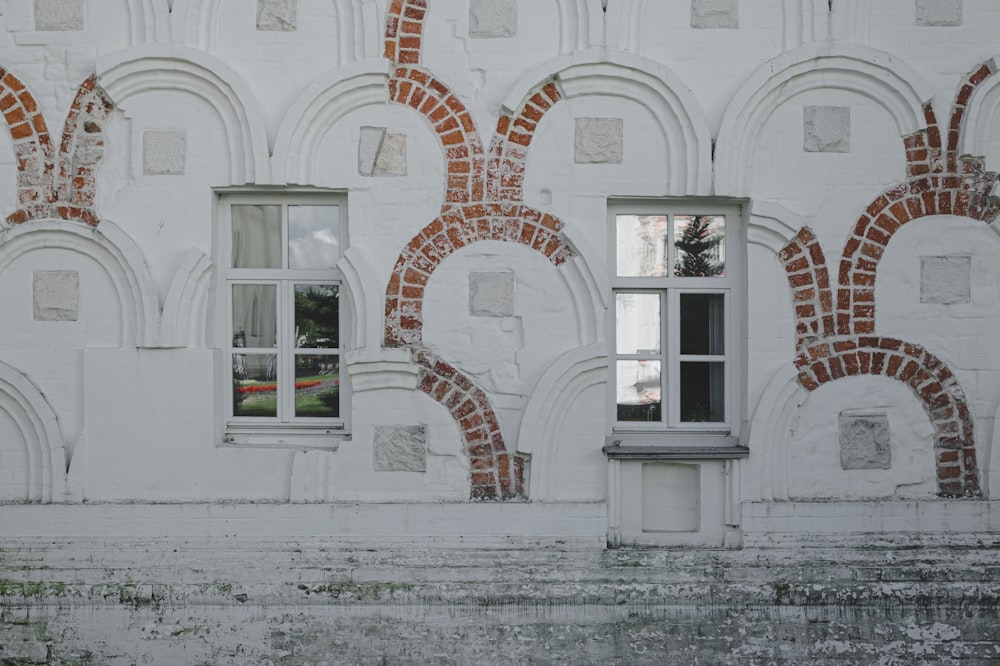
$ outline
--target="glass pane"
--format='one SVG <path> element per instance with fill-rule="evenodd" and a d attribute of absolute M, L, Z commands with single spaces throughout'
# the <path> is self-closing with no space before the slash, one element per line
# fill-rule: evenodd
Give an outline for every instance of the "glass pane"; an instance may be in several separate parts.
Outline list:
<path fill-rule="evenodd" d="M 723 277 L 725 273 L 725 216 L 687 216 L 677 215 L 674 219 L 675 275 L 685 277 Z"/>
<path fill-rule="evenodd" d="M 294 337 L 298 348 L 337 348 L 339 344 L 338 336 L 339 330 L 338 320 L 339 288 L 334 284 L 295 284 L 295 326 Z"/>
<path fill-rule="evenodd" d="M 339 417 L 340 407 L 339 355 L 296 355 L 295 382 L 295 417 Z"/>
<path fill-rule="evenodd" d="M 288 206 L 289 241 L 289 268 L 333 268 L 340 256 L 339 239 L 339 206 Z"/>
<path fill-rule="evenodd" d="M 234 347 L 265 348 L 276 348 L 276 287 L 272 285 L 248 284 L 233 284 L 232 288 L 233 302 L 232 310 L 233 320 L 232 326 Z"/>
<path fill-rule="evenodd" d="M 231 207 L 232 225 L 232 268 L 281 268 L 281 236 L 280 207 L 272 205 L 265 206 L 243 205 L 235 205 Z"/>
<path fill-rule="evenodd" d="M 616 293 L 616 348 L 618 354 L 657 354 L 660 350 L 660 297 L 658 293 Z"/>
<path fill-rule="evenodd" d="M 668 252 L 669 241 L 667 217 L 662 215 L 616 215 L 617 275 L 623 277 L 657 277 L 669 275 Z"/>
<path fill-rule="evenodd" d="M 659 361 L 626 360 L 617 362 L 617 421 L 652 421 L 656 422 L 661 420 L 661 365 Z"/>
<path fill-rule="evenodd" d="M 684 422 L 721 422 L 725 420 L 725 381 L 724 376 L 725 362 L 682 362 L 680 376 L 680 420 Z"/>
<path fill-rule="evenodd" d="M 680 297 L 680 353 L 696 355 L 721 355 L 725 353 L 724 344 L 725 333 L 724 310 L 725 298 L 723 294 L 682 293 Z"/>
<path fill-rule="evenodd" d="M 233 354 L 233 416 L 277 417 L 276 356 L 272 354 Z"/>

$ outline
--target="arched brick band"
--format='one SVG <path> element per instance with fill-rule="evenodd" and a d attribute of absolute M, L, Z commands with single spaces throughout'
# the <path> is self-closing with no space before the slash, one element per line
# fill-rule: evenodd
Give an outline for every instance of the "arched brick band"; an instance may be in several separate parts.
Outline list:
<path fill-rule="evenodd" d="M 17 178 L 19 210 L 7 217 L 8 222 L 17 223 L 30 219 L 47 216 L 52 186 L 52 158 L 53 148 L 46 124 L 34 98 L 21 81 L 6 69 L 0 67 L 0 107 L 9 130 L 18 166 Z"/>
<path fill-rule="evenodd" d="M 524 460 L 507 452 L 495 413 L 485 393 L 464 374 L 429 351 L 422 348 L 416 354 L 416 359 L 421 368 L 418 380 L 420 389 L 446 407 L 459 425 L 471 466 L 471 498 L 476 499 L 508 499 L 524 496 Z"/>
<path fill-rule="evenodd" d="M 796 359 L 800 381 L 805 388 L 811 391 L 826 383 L 848 376 L 883 376 L 906 384 L 921 402 L 934 428 L 938 493 L 943 496 L 978 496 L 980 492 L 971 418 L 964 393 L 955 376 L 941 360 L 921 347 L 895 338 L 868 336 L 838 337 L 821 341 L 803 350 Z"/>
<path fill-rule="evenodd" d="M 834 326 L 831 289 L 823 252 L 813 232 L 807 227 L 803 227 L 792 240 L 779 253 L 779 259 L 783 264 L 789 283 L 792 288 L 796 319 L 796 346 L 799 350 L 816 339 L 834 335 Z"/>
<path fill-rule="evenodd" d="M 412 64 L 418 63 L 420 57 L 423 22 L 427 8 L 427 0 L 393 0 L 387 13 L 384 56 L 391 61 L 399 63 Z"/>
<path fill-rule="evenodd" d="M 483 203 L 451 207 L 412 238 L 398 259 L 386 289 L 386 315 L 385 344 L 389 346 L 422 344 L 422 305 L 425 287 L 433 273 L 443 260 L 459 249 L 479 241 L 490 240 L 517 243 L 531 248 L 543 254 L 556 267 L 573 256 L 573 250 L 561 237 L 562 222 L 552 216 L 520 204 Z"/>
<path fill-rule="evenodd" d="M 392 0 L 387 16 L 384 54 L 395 65 L 389 84 L 389 100 L 415 109 L 428 120 L 441 143 L 445 159 L 447 180 L 441 214 L 410 240 L 398 258 L 386 288 L 384 345 L 414 347 L 421 369 L 420 388 L 447 407 L 464 435 L 472 471 L 471 496 L 475 499 L 506 499 L 524 496 L 525 460 L 509 454 L 487 394 L 456 369 L 422 348 L 423 316 L 422 308 L 426 285 L 439 264 L 455 251 L 476 242 L 489 240 L 522 244 L 537 251 L 558 267 L 575 254 L 561 235 L 562 221 L 523 204 L 523 178 L 528 148 L 538 121 L 561 96 L 553 80 L 539 84 L 516 114 L 505 114 L 499 119 L 488 162 L 472 115 L 446 85 L 419 67 L 422 29 L 428 5 L 425 0 Z"/>
<path fill-rule="evenodd" d="M 103 155 L 103 128 L 115 105 L 92 76 L 81 84 L 67 117 L 57 156 L 53 157 L 52 144 L 43 119 L 28 91 L 8 72 L 1 78 L 5 91 L 0 97 L 0 107 L 8 109 L 5 113 L 18 159 L 18 187 L 20 208 L 6 218 L 9 223 L 22 223 L 29 220 L 55 217 L 80 221 L 96 226 L 100 221 L 93 207 L 96 187 L 96 170 Z M 30 108 L 30 120 L 21 120 Z"/>
<path fill-rule="evenodd" d="M 470 113 L 458 99 L 444 84 L 420 69 L 398 67 L 389 82 L 389 96 L 391 101 L 409 106 L 422 114 L 431 124 L 445 151 L 447 167 L 447 179 L 445 201 L 449 203 L 467 203 L 473 201 L 482 201 L 484 197 L 484 176 L 485 158 L 483 146 Z"/>
<path fill-rule="evenodd" d="M 527 155 L 536 127 L 548 109 L 562 98 L 554 79 L 537 86 L 515 115 L 502 114 L 498 120 L 496 131 L 491 142 L 487 175 L 488 199 L 494 201 L 514 201 L 518 202 L 523 200 L 523 184 Z"/>

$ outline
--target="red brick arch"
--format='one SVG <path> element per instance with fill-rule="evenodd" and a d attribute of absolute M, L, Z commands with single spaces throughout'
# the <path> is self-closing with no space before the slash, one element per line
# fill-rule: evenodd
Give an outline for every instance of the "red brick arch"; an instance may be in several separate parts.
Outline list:
<path fill-rule="evenodd" d="M 420 388 L 447 408 L 461 430 L 471 468 L 471 497 L 475 499 L 508 499 L 524 496 L 524 460 L 509 453 L 489 397 L 470 378 L 423 346 L 423 303 L 426 285 L 441 262 L 458 250 L 483 240 L 521 244 L 542 254 L 557 268 L 575 254 L 560 232 L 564 224 L 555 217 L 523 204 L 523 177 L 528 151 L 538 121 L 561 98 L 554 80 L 539 85 L 516 113 L 500 115 L 488 159 L 472 116 L 458 97 L 441 81 L 419 66 L 423 27 L 428 7 L 426 0 L 393 0 L 387 15 L 384 54 L 394 65 L 389 84 L 389 100 L 416 110 L 427 120 L 440 142 L 445 159 L 446 181 L 441 213 L 410 240 L 399 254 L 386 288 L 384 345 L 412 347 L 421 369 Z"/>
<path fill-rule="evenodd" d="M 806 227 L 778 254 L 793 293 L 796 321 L 797 365 L 800 383 L 809 391 L 847 376 L 881 376 L 905 383 L 922 403 L 935 430 L 938 491 L 941 496 L 980 496 L 973 423 L 965 393 L 951 370 L 941 359 L 919 346 L 899 339 L 875 336 L 875 288 L 877 271 L 888 244 L 900 228 L 911 221 L 935 215 L 959 215 L 991 224 L 1000 214 L 1000 200 L 993 196 L 999 174 L 986 171 L 981 158 L 957 155 L 966 106 L 977 86 L 994 73 L 990 63 L 976 67 L 959 83 L 945 143 L 930 103 L 923 108 L 928 127 L 903 139 L 906 156 L 906 180 L 882 192 L 861 214 L 843 250 L 837 275 L 836 304 L 825 258 L 815 235 Z"/>
<path fill-rule="evenodd" d="M 80 85 L 67 117 L 58 151 L 55 153 L 44 119 L 33 97 L 20 81 L 10 73 L 0 68 L 0 105 L 9 128 L 18 162 L 18 196 L 19 208 L 7 217 L 9 223 L 21 223 L 31 220 L 55 217 L 80 221 L 96 226 L 100 221 L 93 207 L 96 184 L 96 170 L 103 155 L 103 127 L 115 106 L 97 82 L 93 74 Z"/>

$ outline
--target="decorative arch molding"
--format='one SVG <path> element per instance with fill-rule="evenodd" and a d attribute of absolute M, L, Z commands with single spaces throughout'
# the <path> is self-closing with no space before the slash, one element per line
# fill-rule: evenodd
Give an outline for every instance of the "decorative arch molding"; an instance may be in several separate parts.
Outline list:
<path fill-rule="evenodd" d="M 27 447 L 28 466 L 22 471 L 26 476 L 28 492 L 26 501 L 45 503 L 65 500 L 67 488 L 67 459 L 64 438 L 56 414 L 40 389 L 19 369 L 0 361 L 0 410 L 7 411 L 20 429 Z"/>
<path fill-rule="evenodd" d="M 751 203 L 747 239 L 748 243 L 758 245 L 776 253 L 784 247 L 796 236 L 797 230 L 805 226 L 801 216 L 783 205 L 768 201 L 756 200 Z"/>
<path fill-rule="evenodd" d="M 307 88 L 307 92 L 293 103 L 285 115 L 275 141 L 273 162 L 276 183 L 314 184 L 318 177 L 318 148 L 327 132 L 349 113 L 369 105 L 386 105 L 388 98 L 387 92 L 389 79 L 383 60 L 372 59 L 344 68 L 316 80 Z"/>
<path fill-rule="evenodd" d="M 556 273 L 570 292 L 577 320 L 577 327 L 584 345 L 604 340 L 604 314 L 608 306 L 605 295 L 612 293 L 606 271 L 594 271 L 591 259 L 599 256 L 587 242 L 578 228 L 568 224 L 562 231 L 564 237 L 575 253 Z"/>
<path fill-rule="evenodd" d="M 558 9 L 560 20 L 560 53 L 566 53 L 600 46 L 603 40 L 604 11 L 600 0 L 557 0 Z"/>
<path fill-rule="evenodd" d="M 745 463 L 749 470 L 743 475 L 744 485 L 742 496 L 750 500 L 755 499 L 763 501 L 780 501 L 789 499 L 787 466 L 789 437 L 798 415 L 798 411 L 809 395 L 799 382 L 796 369 L 788 364 L 783 364 L 776 371 L 766 386 L 752 413 L 748 446 L 752 453 Z M 758 483 L 759 487 L 747 487 L 752 483 Z"/>
<path fill-rule="evenodd" d="M 131 44 L 135 46 L 160 42 L 168 42 L 170 34 L 170 15 L 171 10 L 168 0 L 140 0 L 140 2 L 129 2 L 125 0 L 124 4 L 128 13 L 131 32 Z"/>
<path fill-rule="evenodd" d="M 122 347 L 157 347 L 160 328 L 160 313 L 158 297 L 147 262 L 140 249 L 126 233 L 109 221 L 102 221 L 99 230 L 81 223 L 53 220 L 41 220 L 29 225 L 17 225 L 0 231 L 0 274 L 15 260 L 27 252 L 46 249 L 65 249 L 79 253 L 90 258 L 100 265 L 114 285 L 121 309 L 122 317 Z"/>
<path fill-rule="evenodd" d="M 382 278 L 374 268 L 360 249 L 352 246 L 344 254 L 338 263 L 338 267 L 342 274 L 347 285 L 353 330 L 345 341 L 349 348 L 378 348 L 381 344 L 383 310 L 380 290 L 371 290 L 373 285 L 380 285 Z"/>
<path fill-rule="evenodd" d="M 170 16 L 170 29 L 173 42 L 190 45 L 204 51 L 215 51 L 220 25 L 220 12 L 224 0 L 174 0 Z M 375 0 L 332 0 L 337 14 L 339 55 L 342 63 L 360 59 L 360 54 L 375 55 L 366 53 L 372 48 L 365 36 L 377 26 L 378 10 Z M 234 0 L 242 4 L 250 4 L 243 0 Z M 152 0 L 157 3 L 166 0 Z"/>
<path fill-rule="evenodd" d="M 207 307 L 211 281 L 212 262 L 202 251 L 192 247 L 187 250 L 173 278 L 164 303 L 160 334 L 159 345 L 163 347 L 189 347 L 204 348 L 208 347 L 208 326 Z"/>
<path fill-rule="evenodd" d="M 97 60 L 98 82 L 121 109 L 127 110 L 127 100 L 135 95 L 157 90 L 189 93 L 204 100 L 215 110 L 225 129 L 229 152 L 230 174 L 230 185 L 250 183 L 264 184 L 270 183 L 266 126 L 263 115 L 251 90 L 236 72 L 220 61 L 200 51 L 184 47 L 164 45 L 151 45 L 114 53 Z"/>
<path fill-rule="evenodd" d="M 597 95 L 609 95 L 630 100 L 646 108 L 657 121 L 668 148 L 665 155 L 668 173 L 667 195 L 706 195 L 711 193 L 711 132 L 706 119 L 693 93 L 675 73 L 657 62 L 626 53 L 603 50 L 589 50 L 561 56 L 528 73 L 504 100 L 503 107 L 510 114 L 521 107 L 539 83 L 554 76 L 565 99 Z"/>
<path fill-rule="evenodd" d="M 561 355 L 544 371 L 527 402 L 522 419 L 518 437 L 518 453 L 531 455 L 530 490 L 528 494 L 533 500 L 546 501 L 556 501 L 555 474 L 558 434 L 566 417 L 567 410 L 585 390 L 597 385 L 606 384 L 608 380 L 608 368 L 607 347 L 602 343 L 575 348 Z"/>
<path fill-rule="evenodd" d="M 1000 64 L 997 55 L 983 63 L 990 74 L 978 85 L 971 85 L 964 80 L 959 90 L 958 105 L 964 105 L 964 118 L 959 129 L 958 148 L 958 156 L 982 156 L 983 147 L 987 145 L 1000 119 Z"/>
<path fill-rule="evenodd" d="M 715 185 L 717 194 L 728 196 L 750 196 L 749 170 L 760 130 L 775 111 L 787 101 L 800 94 L 816 89 L 839 89 L 862 95 L 883 107 L 896 124 L 900 137 L 913 134 L 926 127 L 924 108 L 930 101 L 934 92 L 919 74 L 889 54 L 857 45 L 836 43 L 832 44 L 811 44 L 771 60 L 753 74 L 734 96 L 724 114 L 715 150 Z"/>

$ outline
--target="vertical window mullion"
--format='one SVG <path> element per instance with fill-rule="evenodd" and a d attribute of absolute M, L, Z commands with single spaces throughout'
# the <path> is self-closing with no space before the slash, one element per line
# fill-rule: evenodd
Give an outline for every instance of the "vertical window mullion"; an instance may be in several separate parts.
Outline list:
<path fill-rule="evenodd" d="M 663 364 L 665 380 L 667 385 L 667 396 L 669 400 L 666 411 L 666 426 L 673 427 L 679 423 L 680 395 L 679 362 L 679 309 L 677 302 L 676 292 L 671 289 L 664 289 L 663 293 L 665 317 L 664 328 L 665 339 L 663 345 L 664 360 Z"/>

